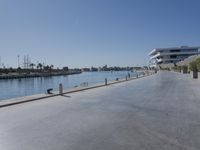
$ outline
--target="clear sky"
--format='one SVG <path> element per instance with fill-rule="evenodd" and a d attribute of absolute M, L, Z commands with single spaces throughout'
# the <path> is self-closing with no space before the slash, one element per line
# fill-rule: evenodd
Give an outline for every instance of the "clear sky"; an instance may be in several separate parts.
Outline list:
<path fill-rule="evenodd" d="M 148 53 L 151 49 L 159 47 L 172 47 L 184 45 L 193 46 L 200 46 L 200 0 L 0 0 L 0 51 L 1 61 L 10 66 L 17 66 L 17 55 L 20 55 L 21 64 L 23 55 L 27 55 L 31 56 L 33 62 L 46 62 L 46 64 L 53 64 L 60 67 L 64 66 L 68 66 L 72 68 L 77 67 L 82 67 L 101 66 L 106 64 L 109 66 L 127 66 L 146 65 L 148 61 Z"/>

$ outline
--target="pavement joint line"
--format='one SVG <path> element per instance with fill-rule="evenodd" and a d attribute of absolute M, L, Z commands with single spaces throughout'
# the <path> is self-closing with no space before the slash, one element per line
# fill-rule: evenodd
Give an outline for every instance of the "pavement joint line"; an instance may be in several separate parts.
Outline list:
<path fill-rule="evenodd" d="M 142 76 L 138 76 L 136 79 L 136 77 L 128 78 L 127 80 L 125 79 L 117 81 L 112 81 L 107 83 L 107 85 L 103 84 L 95 85 L 89 87 L 77 89 L 73 89 L 65 92 L 63 92 L 63 94 L 67 94 L 79 92 L 88 90 L 97 88 L 104 87 L 115 84 L 122 83 L 130 81 L 139 79 L 154 75 L 156 73 L 151 74 Z M 52 93 L 54 94 L 39 97 L 27 99 L 19 101 L 9 101 L 7 104 L 6 101 L 8 100 L 3 100 L 2 103 L 4 103 L 6 104 L 1 104 L 1 102 L 0 103 L 0 108 L 6 107 L 14 105 L 21 104 L 25 103 L 39 100 L 43 99 L 52 98 L 50 97 L 60 96 L 60 94 L 58 94 Z"/>

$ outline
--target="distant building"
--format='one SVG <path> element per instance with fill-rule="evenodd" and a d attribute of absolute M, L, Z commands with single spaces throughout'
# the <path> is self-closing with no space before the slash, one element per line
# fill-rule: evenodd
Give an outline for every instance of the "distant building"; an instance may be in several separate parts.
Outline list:
<path fill-rule="evenodd" d="M 82 68 L 82 70 L 81 68 L 82 72 L 89 72 L 90 70 L 90 68 Z"/>
<path fill-rule="evenodd" d="M 91 71 L 98 71 L 98 68 L 92 67 L 91 66 Z"/>
<path fill-rule="evenodd" d="M 180 47 L 164 48 L 158 48 L 154 49 L 149 53 L 150 59 L 150 66 L 152 67 L 156 67 L 157 65 L 164 64 L 175 64 L 180 61 L 181 61 L 193 55 L 198 55 L 199 53 L 198 49 L 200 48 L 198 47 L 194 47 L 182 46 Z"/>
<path fill-rule="evenodd" d="M 69 69 L 66 65 L 65 67 L 63 67 L 64 72 L 65 71 L 69 71 Z"/>

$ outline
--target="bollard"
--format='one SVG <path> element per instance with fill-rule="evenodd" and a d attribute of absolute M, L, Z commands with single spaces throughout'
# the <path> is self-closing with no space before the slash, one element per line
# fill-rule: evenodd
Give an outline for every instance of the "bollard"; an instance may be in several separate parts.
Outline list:
<path fill-rule="evenodd" d="M 126 75 L 126 80 L 127 82 L 128 78 Z"/>
<path fill-rule="evenodd" d="M 137 73 L 136 78 L 138 78 L 138 74 Z"/>
<path fill-rule="evenodd" d="M 128 73 L 128 78 L 130 78 L 130 73 Z"/>
<path fill-rule="evenodd" d="M 47 89 L 47 94 L 54 94 L 50 91 L 54 90 L 51 88 L 49 89 Z"/>
<path fill-rule="evenodd" d="M 63 95 L 63 85 L 61 84 L 59 84 L 59 94 L 62 95 Z"/>
<path fill-rule="evenodd" d="M 105 85 L 107 85 L 107 78 L 105 78 Z"/>

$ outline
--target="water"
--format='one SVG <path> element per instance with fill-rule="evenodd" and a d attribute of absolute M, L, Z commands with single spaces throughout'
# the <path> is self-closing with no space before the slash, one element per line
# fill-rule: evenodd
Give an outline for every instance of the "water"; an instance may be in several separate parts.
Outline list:
<path fill-rule="evenodd" d="M 0 100 L 8 99 L 13 98 L 31 95 L 36 94 L 45 93 L 47 89 L 51 88 L 55 91 L 59 90 L 58 89 L 59 83 L 63 84 L 64 89 L 67 89 L 75 87 L 80 86 L 82 83 L 87 82 L 89 86 L 95 84 L 104 83 L 107 77 L 108 81 L 112 81 L 116 79 L 117 78 L 121 79 L 126 77 L 125 76 L 129 73 L 126 71 L 115 71 L 113 72 L 84 72 L 80 74 L 61 76 L 44 77 L 32 78 L 14 79 L 0 80 Z M 131 76 L 136 76 L 137 73 L 135 73 L 129 72 Z"/>

